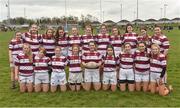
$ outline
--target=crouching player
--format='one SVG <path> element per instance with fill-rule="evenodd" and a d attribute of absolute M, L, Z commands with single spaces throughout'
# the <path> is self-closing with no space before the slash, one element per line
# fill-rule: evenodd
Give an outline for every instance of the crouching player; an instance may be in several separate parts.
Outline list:
<path fill-rule="evenodd" d="M 164 85 L 164 77 L 166 70 L 166 59 L 165 55 L 160 53 L 160 49 L 159 45 L 155 44 L 152 44 L 151 49 L 152 53 L 151 51 L 150 66 L 150 89 L 151 93 L 155 93 L 156 91 L 159 92 L 160 95 L 162 95 L 165 89 L 162 88 L 165 88 L 161 85 Z"/>
<path fill-rule="evenodd" d="M 23 43 L 23 52 L 17 55 L 17 57 L 15 61 L 15 79 L 18 80 L 19 80 L 20 86 L 20 92 L 27 92 L 25 91 L 32 92 L 33 90 L 33 55 L 31 50 L 30 45 L 25 43 L 24 45 Z"/>
<path fill-rule="evenodd" d="M 143 42 L 139 42 L 138 45 L 138 47 L 136 51 L 135 52 L 135 66 L 134 64 L 135 74 L 136 90 L 139 91 L 141 90 L 141 87 L 143 87 L 143 91 L 146 92 L 148 90 L 149 78 L 149 70 L 150 66 L 149 55 L 147 52 L 146 44 Z"/>
<path fill-rule="evenodd" d="M 49 66 L 51 63 L 50 58 L 45 56 L 46 55 L 46 51 L 44 47 L 40 47 L 39 49 L 39 53 L 34 57 L 34 65 L 35 81 L 35 92 L 40 92 L 42 90 L 44 92 L 48 92 L 49 90 L 49 75 L 48 70 L 49 72 Z"/>
<path fill-rule="evenodd" d="M 81 64 L 81 57 L 79 49 L 80 47 L 76 44 L 72 46 L 72 54 L 71 54 L 67 57 L 68 61 L 69 71 L 69 78 L 68 80 L 70 89 L 73 91 L 76 91 L 74 90 L 78 91 L 80 90 L 82 81 L 83 81 L 82 73 Z"/>
<path fill-rule="evenodd" d="M 125 91 L 126 89 L 126 84 L 128 84 L 128 87 L 129 91 L 132 91 L 130 92 L 134 91 L 135 87 L 134 87 L 135 85 L 134 84 L 135 80 L 134 82 L 135 78 L 134 80 L 134 68 L 133 70 L 134 62 L 134 55 L 131 50 L 131 46 L 130 43 L 125 43 L 123 47 L 123 49 L 119 56 L 119 60 L 118 60 L 120 63 L 119 78 L 120 89 L 121 91 Z"/>
<path fill-rule="evenodd" d="M 60 47 L 57 46 L 55 49 L 55 56 L 53 56 L 51 61 L 52 65 L 52 69 L 51 80 L 51 92 L 56 92 L 58 84 L 60 86 L 60 90 L 64 92 L 64 90 L 65 92 L 67 88 L 66 85 L 67 81 L 66 78 L 65 67 L 67 64 L 67 60 L 65 56 L 61 55 L 62 54 L 61 50 L 62 51 Z"/>
<path fill-rule="evenodd" d="M 118 70 L 117 65 L 117 58 L 115 56 L 114 50 L 112 45 L 108 45 L 107 48 L 107 53 L 105 57 L 103 57 L 103 83 L 102 81 L 103 85 L 103 90 L 106 90 L 110 88 L 110 86 L 112 91 L 116 91 L 117 77 L 117 68 Z"/>
<path fill-rule="evenodd" d="M 101 60 L 102 58 L 100 53 L 98 51 L 97 53 L 96 46 L 96 45 L 94 41 L 90 41 L 89 44 L 89 48 L 90 50 L 84 53 L 82 57 L 82 64 L 85 68 L 84 73 L 84 83 L 85 81 L 84 88 L 87 92 L 88 91 L 91 89 L 91 83 L 93 83 L 93 86 L 96 91 L 100 89 L 101 87 L 100 78 L 100 74 L 99 69 L 101 65 L 102 60 Z"/>

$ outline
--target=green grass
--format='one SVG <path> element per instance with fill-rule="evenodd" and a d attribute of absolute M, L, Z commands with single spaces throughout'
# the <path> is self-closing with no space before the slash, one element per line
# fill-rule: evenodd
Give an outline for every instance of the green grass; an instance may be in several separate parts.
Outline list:
<path fill-rule="evenodd" d="M 131 106 L 142 107 L 154 107 L 152 106 L 163 107 L 173 106 L 175 107 L 179 106 L 180 107 L 180 75 L 180 48 L 179 50 L 180 44 L 180 30 L 176 30 L 169 32 L 165 32 L 169 39 L 171 44 L 170 53 L 169 51 L 168 68 L 168 82 L 173 85 L 174 91 L 169 95 L 165 97 L 160 96 L 156 94 L 137 92 L 129 93 L 131 92 L 121 92 L 118 90 L 114 93 L 110 91 L 102 91 L 102 90 L 97 92 L 93 91 L 87 92 L 86 91 L 74 92 L 68 91 L 64 93 L 60 92 L 52 93 L 20 93 L 18 89 L 14 90 L 10 89 L 10 70 L 8 62 L 8 44 L 11 38 L 12 38 L 13 32 L 0 32 L 0 106 L 14 106 L 18 107 L 22 106 L 25 107 L 29 107 L 34 106 L 32 107 L 40 106 L 38 107 L 46 106 L 50 107 L 59 106 L 95 106 L 102 107 L 106 106 L 113 107 L 126 106 L 133 107 Z"/>

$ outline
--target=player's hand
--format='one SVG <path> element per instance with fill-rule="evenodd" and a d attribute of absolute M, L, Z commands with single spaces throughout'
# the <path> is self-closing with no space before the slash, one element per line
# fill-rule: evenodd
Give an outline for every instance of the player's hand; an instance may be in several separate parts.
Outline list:
<path fill-rule="evenodd" d="M 162 78 L 160 78 L 159 83 L 161 86 L 163 83 L 163 82 Z"/>

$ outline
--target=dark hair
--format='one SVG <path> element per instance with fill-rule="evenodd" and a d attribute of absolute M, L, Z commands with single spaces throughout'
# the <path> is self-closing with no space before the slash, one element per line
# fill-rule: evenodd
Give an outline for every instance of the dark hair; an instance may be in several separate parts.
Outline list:
<path fill-rule="evenodd" d="M 90 41 L 88 45 L 90 45 L 90 43 L 93 43 L 95 46 L 97 51 L 97 45 L 95 41 Z"/>
<path fill-rule="evenodd" d="M 45 34 L 45 39 L 47 37 L 47 33 L 50 29 L 52 32 L 52 37 L 50 38 L 55 39 L 54 33 L 54 29 L 49 27 L 46 31 Z"/>
<path fill-rule="evenodd" d="M 128 23 L 126 26 L 125 31 L 125 33 L 128 33 L 127 29 L 129 25 L 130 26 L 133 27 L 132 24 Z"/>
<path fill-rule="evenodd" d="M 110 43 L 108 46 L 107 44 L 106 50 L 109 49 L 107 48 L 112 48 L 113 52 L 113 56 L 115 59 L 115 53 L 114 48 Z M 107 51 L 106 51 L 106 54 L 105 59 L 107 57 L 108 53 Z"/>
<path fill-rule="evenodd" d="M 64 29 L 62 26 L 59 26 L 56 31 L 55 37 L 56 43 L 57 45 L 60 34 L 59 36 L 59 30 L 63 30 L 64 31 Z M 63 37 L 64 39 L 66 35 L 66 33 L 64 32 Z"/>

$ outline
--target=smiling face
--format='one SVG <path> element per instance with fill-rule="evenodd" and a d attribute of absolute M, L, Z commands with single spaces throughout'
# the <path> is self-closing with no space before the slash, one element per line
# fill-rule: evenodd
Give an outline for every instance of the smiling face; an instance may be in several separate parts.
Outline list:
<path fill-rule="evenodd" d="M 131 45 L 129 44 L 125 44 L 124 46 L 124 50 L 127 54 L 128 53 L 131 51 Z"/>
<path fill-rule="evenodd" d="M 63 37 L 64 35 L 64 30 L 58 30 L 58 33 L 60 37 Z"/>
<path fill-rule="evenodd" d="M 21 32 L 16 32 L 15 37 L 17 40 L 20 40 L 22 35 Z"/>
<path fill-rule="evenodd" d="M 91 42 L 89 44 L 90 51 L 92 52 L 96 50 L 96 46 L 95 43 Z"/>
<path fill-rule="evenodd" d="M 132 33 L 133 31 L 133 30 L 132 26 L 127 26 L 127 31 L 128 33 Z"/>
<path fill-rule="evenodd" d="M 159 54 L 160 50 L 159 47 L 155 46 L 157 45 L 153 45 L 151 46 L 152 54 L 156 55 Z"/>
<path fill-rule="evenodd" d="M 55 50 L 55 55 L 59 57 L 61 54 L 60 55 L 61 51 L 61 48 L 60 47 L 56 47 Z"/>
<path fill-rule="evenodd" d="M 107 32 L 106 26 L 101 26 L 101 34 L 106 34 Z"/>
<path fill-rule="evenodd" d="M 118 28 L 113 28 L 112 30 L 112 34 L 115 36 L 119 35 L 118 34 Z"/>
<path fill-rule="evenodd" d="M 147 33 L 147 31 L 143 29 L 140 30 L 142 31 L 140 31 L 142 36 L 145 36 Z"/>
<path fill-rule="evenodd" d="M 26 44 L 24 44 L 23 47 L 23 51 L 26 55 L 27 54 L 30 52 L 30 46 Z"/>
<path fill-rule="evenodd" d="M 48 37 L 52 37 L 53 35 L 53 30 L 52 29 L 48 29 L 47 31 L 47 35 Z"/>
<path fill-rule="evenodd" d="M 39 52 L 39 57 L 42 58 L 45 56 L 44 52 L 45 51 L 41 50 Z"/>
<path fill-rule="evenodd" d="M 31 25 L 30 32 L 33 34 L 37 34 L 38 30 L 38 26 L 36 24 L 32 24 L 34 25 Z"/>
<path fill-rule="evenodd" d="M 92 30 L 91 27 L 86 27 L 85 33 L 87 34 L 85 35 L 91 35 L 92 34 Z"/>
<path fill-rule="evenodd" d="M 78 29 L 74 27 L 72 29 L 72 33 L 74 36 L 78 35 Z"/>
<path fill-rule="evenodd" d="M 72 50 L 72 51 L 74 55 L 78 55 L 79 51 L 79 50 L 78 46 L 74 46 Z"/>
<path fill-rule="evenodd" d="M 138 48 L 140 52 L 144 52 L 146 48 L 145 44 L 143 43 L 139 43 L 138 46 Z"/>
<path fill-rule="evenodd" d="M 108 49 L 107 47 L 107 54 L 110 56 L 114 55 L 113 54 L 113 48 L 109 47 Z"/>
<path fill-rule="evenodd" d="M 156 35 L 161 35 L 161 31 L 160 27 L 155 27 L 154 31 Z"/>

